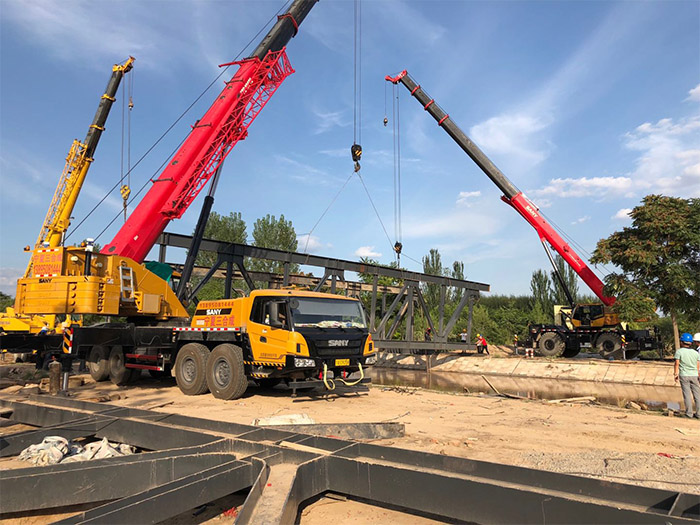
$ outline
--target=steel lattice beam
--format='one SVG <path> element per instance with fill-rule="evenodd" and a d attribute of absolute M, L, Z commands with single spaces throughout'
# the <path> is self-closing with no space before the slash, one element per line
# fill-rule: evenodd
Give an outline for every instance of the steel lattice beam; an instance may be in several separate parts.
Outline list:
<path fill-rule="evenodd" d="M 293 523 L 303 502 L 329 491 L 446 520 L 497 523 L 700 523 L 700 496 L 434 454 L 272 429 L 44 396 L 33 396 L 30 403 L 0 399 L 0 406 L 12 409 L 12 420 L 35 425 L 43 421 L 53 427 L 36 430 L 37 438 L 49 431 L 69 437 L 74 429 L 85 431 L 93 424 L 94 436 L 134 444 L 150 451 L 130 456 L 78 463 L 0 471 L 1 518 L 28 510 L 90 503 L 97 506 L 68 518 L 61 523 L 154 523 L 240 490 L 249 489 L 249 495 L 239 511 L 237 523 Z M 12 446 L 15 436 L 0 438 L 0 454 Z"/>

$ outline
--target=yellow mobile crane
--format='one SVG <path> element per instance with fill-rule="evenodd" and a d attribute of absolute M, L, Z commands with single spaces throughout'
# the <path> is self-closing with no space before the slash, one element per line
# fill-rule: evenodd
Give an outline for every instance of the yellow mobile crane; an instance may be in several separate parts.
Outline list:
<path fill-rule="evenodd" d="M 46 273 L 46 265 L 51 253 L 59 247 L 68 228 L 73 210 L 91 163 L 110 111 L 123 76 L 133 68 L 134 57 L 130 57 L 124 63 L 113 65 L 111 76 L 84 141 L 74 140 L 70 148 L 63 171 L 35 245 L 34 249 L 23 278 L 33 275 L 42 275 Z M 56 315 L 28 315 L 21 313 L 15 313 L 15 308 L 7 308 L 6 312 L 0 314 L 0 330 L 9 333 L 37 333 L 46 327 L 55 329 Z"/>

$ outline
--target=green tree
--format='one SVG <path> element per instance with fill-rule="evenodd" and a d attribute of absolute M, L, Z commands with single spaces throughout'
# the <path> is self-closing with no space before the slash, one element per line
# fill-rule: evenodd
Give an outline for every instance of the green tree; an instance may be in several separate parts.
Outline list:
<path fill-rule="evenodd" d="M 607 293 L 618 298 L 615 307 L 622 315 L 639 317 L 653 314 L 653 304 L 671 316 L 675 343 L 678 347 L 678 315 L 684 315 L 694 321 L 700 320 L 700 198 L 685 199 L 649 194 L 630 214 L 632 225 L 599 241 L 591 259 L 593 263 L 613 263 L 621 272 L 609 275 L 605 280 Z M 652 299 L 650 301 L 640 301 L 640 297 Z"/>
<path fill-rule="evenodd" d="M 547 272 L 539 269 L 532 273 L 530 287 L 532 298 L 532 306 L 533 312 L 536 311 L 540 319 L 532 319 L 533 322 L 544 323 L 552 323 L 554 299 L 551 281 Z"/>
<path fill-rule="evenodd" d="M 220 241 L 243 244 L 247 242 L 246 225 L 239 212 L 231 212 L 227 217 L 216 212 L 211 212 L 205 228 L 204 238 Z M 196 295 L 199 300 L 214 300 L 224 297 L 224 279 L 211 278 Z M 200 250 L 195 260 L 196 266 L 210 267 L 214 265 L 218 257 L 215 252 Z M 193 277 L 193 286 L 201 281 L 201 277 Z M 234 284 L 234 288 L 242 288 L 242 282 Z"/>
<path fill-rule="evenodd" d="M 451 278 L 458 280 L 465 280 L 464 262 L 460 261 L 454 261 L 452 267 Z M 450 293 L 449 302 L 459 303 L 462 298 L 465 289 L 454 287 L 450 289 Z"/>
<path fill-rule="evenodd" d="M 227 217 L 216 212 L 211 212 L 205 228 L 204 238 L 232 243 L 245 244 L 247 241 L 247 228 L 245 222 L 242 218 L 240 212 L 231 212 Z M 206 266 L 211 267 L 216 261 L 217 253 L 201 250 L 197 255 L 195 264 L 199 266 Z"/>
<path fill-rule="evenodd" d="M 279 220 L 273 215 L 268 214 L 264 217 L 256 220 L 253 230 L 253 245 L 261 247 L 286 251 L 296 251 L 298 246 L 297 236 L 291 221 L 285 220 L 284 215 L 280 215 Z M 262 260 L 257 260 L 250 263 L 251 269 L 257 271 L 275 273 L 283 273 L 285 265 L 281 262 Z M 298 273 L 300 269 L 298 264 L 290 265 L 290 273 Z"/>
<path fill-rule="evenodd" d="M 423 269 L 423 273 L 431 275 L 440 276 L 449 275 L 448 270 L 442 266 L 441 255 L 437 249 L 431 248 L 428 255 L 422 257 Z M 421 290 L 428 308 L 431 312 L 439 306 L 440 296 L 440 285 L 432 283 L 421 283 Z"/>
<path fill-rule="evenodd" d="M 2 292 L 0 292 L 0 311 L 4 311 L 8 307 L 13 307 L 14 305 L 14 298 Z"/>

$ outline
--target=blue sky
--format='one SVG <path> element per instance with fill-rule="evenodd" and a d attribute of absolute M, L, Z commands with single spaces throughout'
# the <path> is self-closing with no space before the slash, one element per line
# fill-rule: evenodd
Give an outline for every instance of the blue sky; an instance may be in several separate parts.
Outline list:
<path fill-rule="evenodd" d="M 385 228 L 379 221 L 359 179 L 354 175 L 333 202 L 352 170 L 349 148 L 353 141 L 353 1 L 324 0 L 316 5 L 287 50 L 296 73 L 287 79 L 227 159 L 213 206 L 218 213 L 241 212 L 251 235 L 254 221 L 268 213 L 291 219 L 300 238 L 300 251 L 353 260 L 365 255 L 389 264 L 399 228 L 395 218 L 392 88 L 382 79 L 405 69 L 544 213 L 589 252 L 600 239 L 630 223 L 626 213 L 650 192 L 685 197 L 700 197 L 700 2 L 686 2 L 488 2 L 384 0 L 362 3 L 362 174 Z M 284 1 L 146 1 L 2 0 L 0 7 L 0 290 L 14 295 L 15 281 L 28 261 L 22 247 L 34 243 L 73 139 L 84 137 L 114 63 L 135 55 L 131 158 L 134 163 L 219 73 L 218 64 L 232 61 Z M 403 267 L 420 272 L 420 259 L 432 248 L 439 248 L 445 265 L 464 260 L 468 279 L 490 283 L 494 293 L 528 293 L 531 271 L 549 266 L 534 230 L 500 199 L 498 190 L 405 91 L 399 86 Z M 121 176 L 122 94 L 114 107 L 74 214 L 76 225 Z M 150 178 L 220 91 L 221 80 L 134 171 L 131 182 L 134 191 Z M 121 209 L 121 199 L 116 191 L 69 239 L 69 243 L 96 236 Z M 167 230 L 191 234 L 199 212 L 201 196 L 182 219 L 172 223 Z M 122 219 L 97 240 L 108 244 Z M 171 261 L 181 260 L 185 254 L 171 251 Z M 384 128 L 385 100 L 390 124 Z"/>

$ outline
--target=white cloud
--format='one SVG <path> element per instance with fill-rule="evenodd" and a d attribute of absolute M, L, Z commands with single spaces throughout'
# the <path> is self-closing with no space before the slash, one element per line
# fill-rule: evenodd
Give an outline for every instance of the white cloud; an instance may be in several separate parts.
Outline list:
<path fill-rule="evenodd" d="M 469 191 L 467 192 L 463 191 L 458 194 L 457 204 L 465 205 L 469 206 L 471 200 L 475 199 L 481 196 L 481 191 Z"/>
<path fill-rule="evenodd" d="M 360 246 L 353 254 L 359 257 L 379 258 L 383 255 L 379 252 L 375 251 L 375 246 Z"/>
<path fill-rule="evenodd" d="M 107 206 L 114 212 L 118 212 L 123 211 L 123 199 L 110 195 L 105 198 L 106 189 L 85 181 L 82 188 L 81 194 L 86 195 L 96 202 L 98 202 L 104 198 L 104 200 L 102 204 Z M 133 210 L 134 204 L 130 208 L 129 212 Z"/>
<path fill-rule="evenodd" d="M 626 4 L 609 9 L 605 18 L 547 80 L 535 91 L 499 114 L 473 126 L 470 132 L 476 143 L 490 154 L 501 155 L 508 172 L 528 171 L 548 158 L 554 147 L 550 139 L 550 128 L 566 114 L 579 111 L 607 89 L 623 71 L 618 59 L 629 44 L 629 39 L 637 35 L 641 24 L 648 20 L 651 10 L 643 5 L 630 6 Z"/>
<path fill-rule="evenodd" d="M 655 124 L 645 123 L 625 135 L 626 147 L 631 150 L 641 152 L 636 161 L 636 169 L 630 174 L 638 187 L 656 192 L 687 197 L 700 197 L 700 116 L 693 116 L 674 122 L 671 118 L 661 119 Z"/>
<path fill-rule="evenodd" d="M 316 119 L 316 127 L 313 133 L 316 135 L 324 133 L 338 127 L 341 128 L 349 127 L 351 124 L 350 118 L 346 116 L 346 111 L 342 110 L 336 111 L 325 111 L 318 108 L 312 108 L 312 112 Z"/>
<path fill-rule="evenodd" d="M 632 209 L 630 208 L 623 208 L 619 210 L 618 210 L 615 215 L 611 217 L 612 219 L 621 220 L 627 220 L 631 217 L 629 215 L 632 211 Z"/>
<path fill-rule="evenodd" d="M 402 230 L 404 238 L 428 238 L 433 239 L 455 237 L 459 238 L 466 237 L 477 237 L 481 238 L 491 236 L 500 229 L 502 221 L 502 215 L 492 207 L 478 209 L 467 207 L 460 207 L 442 213 L 434 212 L 427 216 L 412 215 L 409 220 L 405 220 Z"/>
<path fill-rule="evenodd" d="M 633 194 L 636 187 L 632 179 L 628 177 L 584 177 L 580 178 L 561 178 L 551 179 L 549 183 L 546 187 L 531 191 L 532 195 L 539 196 L 570 197 L 604 197 L 610 195 L 619 196 L 623 195 L 630 196 Z"/>
<path fill-rule="evenodd" d="M 130 14 L 123 10 L 115 10 L 110 16 L 98 15 L 97 10 L 104 7 L 88 1 L 63 2 L 52 0 L 35 0 L 31 2 L 3 2 L 4 15 L 16 24 L 49 52 L 60 59 L 75 62 L 77 49 L 87 49 L 91 51 L 80 59 L 98 63 L 106 59 L 112 60 L 116 57 L 127 58 L 127 53 L 137 56 L 143 53 L 144 49 L 153 47 L 143 42 L 138 42 L 134 36 L 138 21 L 130 18 Z"/>
<path fill-rule="evenodd" d="M 479 146 L 490 153 L 509 158 L 507 162 L 519 165 L 520 169 L 528 170 L 540 163 L 548 157 L 551 151 L 551 146 L 541 134 L 551 122 L 551 118 L 538 117 L 524 113 L 512 113 L 496 116 L 474 126 L 470 130 L 470 134 Z"/>
<path fill-rule="evenodd" d="M 589 216 L 583 216 L 571 222 L 572 225 L 581 224 L 590 220 L 592 218 Z"/>
<path fill-rule="evenodd" d="M 24 270 L 16 268 L 2 267 L 0 270 L 0 291 L 13 297 L 16 295 L 17 279 L 23 276 Z"/>
<path fill-rule="evenodd" d="M 284 167 L 280 168 L 280 173 L 285 173 L 291 178 L 298 182 L 313 185 L 326 185 L 330 183 L 336 184 L 338 180 L 333 180 L 326 171 L 317 168 L 313 166 L 287 156 L 281 155 L 275 155 L 275 160 Z"/>
<path fill-rule="evenodd" d="M 689 91 L 689 95 L 686 100 L 687 101 L 696 101 L 700 102 L 700 84 L 698 84 L 698 85 L 690 90 Z"/>
<path fill-rule="evenodd" d="M 298 249 L 301 253 L 317 253 L 328 246 L 328 245 L 323 244 L 317 236 L 307 234 L 297 235 Z"/>

